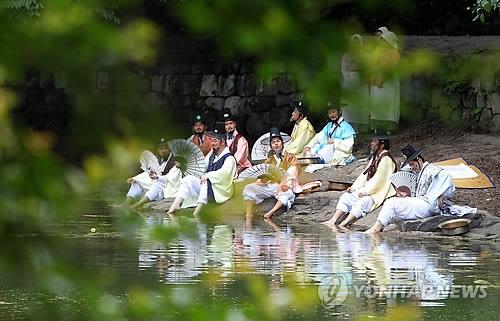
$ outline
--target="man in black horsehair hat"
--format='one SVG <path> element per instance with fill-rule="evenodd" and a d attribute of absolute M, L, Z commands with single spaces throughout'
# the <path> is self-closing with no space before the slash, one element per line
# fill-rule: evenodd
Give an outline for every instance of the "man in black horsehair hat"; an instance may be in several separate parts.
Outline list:
<path fill-rule="evenodd" d="M 324 223 L 334 229 L 336 228 L 337 220 L 343 215 L 349 213 L 349 216 L 340 223 L 339 227 L 344 228 L 351 222 L 358 219 L 377 208 L 388 198 L 396 194 L 390 180 L 390 175 L 394 173 L 398 170 L 398 166 L 389 151 L 390 147 L 389 137 L 380 136 L 376 136 L 371 139 L 370 150 L 372 156 L 368 165 L 362 173 L 340 198 L 337 204 L 336 210 L 332 218 L 328 221 Z"/>
<path fill-rule="evenodd" d="M 182 178 L 180 186 L 175 199 L 168 211 L 170 215 L 179 209 L 196 206 L 193 214 L 197 216 L 203 206 L 209 202 L 223 203 L 228 200 L 233 196 L 234 190 L 233 181 L 236 176 L 236 169 L 237 171 L 236 161 L 226 145 L 226 135 L 223 123 L 217 122 L 213 131 L 207 133 L 212 139 L 212 152 L 205 157 L 208 165 L 205 174 L 200 178 L 190 175 Z"/>
<path fill-rule="evenodd" d="M 245 137 L 237 131 L 237 122 L 235 117 L 234 117 L 229 109 L 224 109 L 222 117 L 224 123 L 227 139 L 227 146 L 229 150 L 234 156 L 237 162 L 238 174 L 242 172 L 245 169 L 251 167 L 251 164 L 249 160 L 249 146 L 248 142 Z"/>
<path fill-rule="evenodd" d="M 439 214 L 445 209 L 447 203 L 447 199 L 453 196 L 455 189 L 451 176 L 441 168 L 436 165 L 425 162 L 422 153 L 423 149 L 414 149 L 410 144 L 401 149 L 406 159 L 402 166 L 403 168 L 408 164 L 411 168 L 418 176 L 415 197 L 408 196 L 405 194 L 399 194 L 395 197 L 387 200 L 384 204 L 376 222 L 366 233 L 377 233 L 383 230 L 389 224 L 399 221 L 420 219 Z"/>
<path fill-rule="evenodd" d="M 148 193 L 154 183 L 160 176 L 165 175 L 173 168 L 174 168 L 175 162 L 174 158 L 167 145 L 167 140 L 162 137 L 158 143 L 158 147 L 157 152 L 155 155 L 157 159 L 159 165 L 159 172 L 155 172 L 151 170 L 147 173 L 141 173 L 133 177 L 128 178 L 127 183 L 131 185 L 127 194 L 126 204 L 131 204 L 135 199 L 139 199 L 144 197 L 146 193 Z"/>
<path fill-rule="evenodd" d="M 199 147 L 205 156 L 212 150 L 211 142 L 211 138 L 206 135 L 206 123 L 204 118 L 202 114 L 198 113 L 193 117 L 192 128 L 193 135 L 187 139 L 192 142 Z"/>
<path fill-rule="evenodd" d="M 298 157 L 302 157 L 304 148 L 307 144 L 316 134 L 313 126 L 308 120 L 306 115 L 307 111 L 307 108 L 304 102 L 300 101 L 298 102 L 293 102 L 290 104 L 293 109 L 291 116 L 290 121 L 295 123 L 291 136 L 291 142 L 286 146 L 285 151 L 292 154 L 296 155 Z"/>

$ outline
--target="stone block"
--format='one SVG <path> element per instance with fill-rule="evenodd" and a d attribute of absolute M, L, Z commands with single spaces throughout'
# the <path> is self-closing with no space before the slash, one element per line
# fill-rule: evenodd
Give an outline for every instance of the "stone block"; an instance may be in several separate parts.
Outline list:
<path fill-rule="evenodd" d="M 219 88 L 220 96 L 227 97 L 231 96 L 236 94 L 236 75 L 232 75 L 224 76 L 220 75 L 222 76 L 219 76 Z"/>
<path fill-rule="evenodd" d="M 267 79 L 261 79 L 258 81 L 257 90 L 256 92 L 258 96 L 274 96 L 278 94 L 277 85 L 277 79 L 275 78 L 269 78 Z"/>
<path fill-rule="evenodd" d="M 233 115 L 240 115 L 242 111 L 242 108 L 243 100 L 241 97 L 237 96 L 233 96 L 231 97 L 230 97 L 225 100 L 224 107 L 225 109 L 229 109 Z"/>
<path fill-rule="evenodd" d="M 184 75 L 186 76 L 182 76 L 181 86 L 181 90 L 182 94 L 187 95 L 192 95 L 199 92 L 200 91 L 201 83 L 201 76 L 197 75 Z"/>
<path fill-rule="evenodd" d="M 471 109 L 475 109 L 477 106 L 477 95 L 476 91 L 472 88 L 469 88 L 464 94 L 462 98 L 462 105 L 464 108 Z"/>
<path fill-rule="evenodd" d="M 295 91 L 295 83 L 291 76 L 287 75 L 280 75 L 277 80 L 277 89 L 279 93 L 285 94 L 289 94 Z"/>
<path fill-rule="evenodd" d="M 494 115 L 490 124 L 489 131 L 496 134 L 500 133 L 500 114 L 495 114 L 497 115 Z"/>
<path fill-rule="evenodd" d="M 164 76 L 160 75 L 153 75 L 151 81 L 151 87 L 152 91 L 157 92 L 162 92 L 164 87 Z"/>
<path fill-rule="evenodd" d="M 252 96 L 254 97 L 248 97 L 244 98 L 243 107 L 243 112 L 248 113 L 258 113 L 268 111 L 270 111 L 273 106 L 274 108 L 274 99 L 271 97 L 258 97 Z"/>
<path fill-rule="evenodd" d="M 210 97 L 206 99 L 205 100 L 205 105 L 209 108 L 214 110 L 221 111 L 223 110 L 224 106 L 225 99 L 224 98 L 216 97 Z"/>
<path fill-rule="evenodd" d="M 172 74 L 171 74 L 164 76 L 163 91 L 165 93 L 167 93 L 173 95 L 181 95 L 183 90 L 182 87 L 182 80 L 180 75 Z"/>
<path fill-rule="evenodd" d="M 499 114 L 500 112 L 500 96 L 498 93 L 494 93 L 489 95 L 488 96 L 487 103 L 487 107 L 492 109 L 493 114 Z"/>
<path fill-rule="evenodd" d="M 476 96 L 476 108 L 482 109 L 486 107 L 486 103 L 487 95 L 482 92 L 479 92 Z"/>
<path fill-rule="evenodd" d="M 275 106 L 279 107 L 288 106 L 289 106 L 292 101 L 295 101 L 295 97 L 291 95 L 287 95 L 277 94 L 279 95 L 275 96 Z"/>
<path fill-rule="evenodd" d="M 247 134 L 248 132 L 249 137 L 253 138 L 260 137 L 264 133 L 269 131 L 270 125 L 270 112 L 264 112 L 262 113 L 248 113 L 246 124 Z"/>
<path fill-rule="evenodd" d="M 492 121 L 493 115 L 490 109 L 484 109 L 481 113 L 479 121 L 479 127 L 484 130 L 489 130 L 491 121 Z"/>
<path fill-rule="evenodd" d="M 255 75 L 256 74 L 244 74 L 239 77 L 237 84 L 237 95 L 242 96 L 251 96 L 255 95 L 257 87 L 257 79 Z"/>
<path fill-rule="evenodd" d="M 218 79 L 217 75 L 212 74 L 210 75 L 204 75 L 202 79 L 202 82 L 199 95 L 202 97 L 204 97 L 219 96 L 218 87 Z"/>

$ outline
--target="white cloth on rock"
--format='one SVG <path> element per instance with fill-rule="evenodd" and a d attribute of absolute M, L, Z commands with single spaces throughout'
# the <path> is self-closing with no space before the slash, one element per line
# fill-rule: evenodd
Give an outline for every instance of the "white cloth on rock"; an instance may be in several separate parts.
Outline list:
<path fill-rule="evenodd" d="M 370 212 L 372 207 L 374 203 L 373 198 L 369 196 L 364 196 L 360 198 L 356 192 L 346 192 L 341 195 L 336 208 L 344 213 L 350 213 L 358 219 L 364 216 L 369 212 Z"/>

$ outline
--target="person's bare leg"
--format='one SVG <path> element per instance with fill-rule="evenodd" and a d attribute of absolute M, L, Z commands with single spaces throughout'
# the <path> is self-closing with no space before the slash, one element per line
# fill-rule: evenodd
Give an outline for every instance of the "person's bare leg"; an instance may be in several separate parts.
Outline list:
<path fill-rule="evenodd" d="M 183 199 L 180 197 L 176 197 L 174 201 L 171 205 L 168 211 L 166 212 L 169 214 L 171 214 L 180 209 L 181 203 L 182 205 Z"/>
<path fill-rule="evenodd" d="M 133 209 L 135 209 L 145 204 L 150 202 L 149 198 L 146 196 L 143 197 L 137 202 L 130 207 Z"/>
<path fill-rule="evenodd" d="M 199 217 L 199 215 L 201 211 L 201 210 L 204 205 L 203 203 L 198 203 L 197 206 L 194 211 L 193 214 L 194 217 Z"/>
<path fill-rule="evenodd" d="M 273 208 L 264 215 L 264 219 L 270 219 L 274 214 L 277 211 L 284 205 L 278 200 Z"/>
<path fill-rule="evenodd" d="M 339 224 L 339 228 L 344 229 L 346 229 L 348 224 L 356 219 L 356 217 L 354 215 L 350 214 Z"/>
<path fill-rule="evenodd" d="M 337 209 L 334 214 L 332 218 L 329 220 L 321 223 L 330 227 L 335 226 L 337 221 L 344 213 L 344 212 L 338 209 Z"/>
<path fill-rule="evenodd" d="M 251 200 L 245 200 L 245 206 L 246 222 L 246 226 L 247 228 L 251 228 L 252 227 L 253 215 L 253 210 L 255 202 Z"/>
<path fill-rule="evenodd" d="M 384 226 L 377 220 L 375 224 L 370 228 L 363 233 L 369 234 L 373 234 L 381 232 L 384 228 Z"/>

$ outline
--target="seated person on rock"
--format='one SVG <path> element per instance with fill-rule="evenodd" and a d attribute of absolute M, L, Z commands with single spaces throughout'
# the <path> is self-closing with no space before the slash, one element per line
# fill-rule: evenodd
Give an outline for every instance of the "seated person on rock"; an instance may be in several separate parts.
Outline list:
<path fill-rule="evenodd" d="M 200 212 L 202 207 L 209 202 L 224 203 L 232 197 L 234 192 L 233 182 L 236 175 L 237 168 L 236 161 L 226 145 L 226 135 L 223 123 L 217 122 L 214 131 L 206 133 L 212 138 L 212 152 L 206 156 L 208 166 L 204 175 L 200 178 L 190 175 L 181 179 L 180 186 L 175 199 L 168 211 L 170 215 L 182 207 L 184 208 L 197 206 L 193 214 L 197 217 Z"/>
<path fill-rule="evenodd" d="M 147 193 L 137 202 L 132 207 L 133 209 L 138 208 L 143 205 L 152 201 L 159 201 L 168 198 L 175 197 L 175 196 L 180 185 L 180 181 L 182 177 L 182 173 L 180 169 L 180 164 L 175 161 L 175 166 L 165 175 L 156 176 L 153 184 Z M 199 114 L 194 116 L 192 129 L 193 131 L 193 135 L 187 139 L 198 146 L 205 156 L 212 150 L 211 143 L 211 138 L 206 135 L 206 126 L 202 115 Z"/>
<path fill-rule="evenodd" d="M 301 102 L 292 102 L 290 105 L 294 108 L 290 120 L 291 122 L 295 122 L 295 124 L 292 131 L 290 143 L 285 147 L 285 151 L 298 157 L 302 157 L 303 150 L 307 143 L 314 137 L 315 133 L 314 127 L 312 125 L 309 121 L 306 116 L 307 108 L 304 102 L 300 101 Z"/>
<path fill-rule="evenodd" d="M 173 155 L 170 152 L 168 148 L 166 138 L 161 138 L 156 155 L 161 172 L 157 173 L 149 169 L 148 176 L 144 173 L 139 174 L 133 177 L 128 178 L 127 183 L 131 185 L 127 194 L 126 204 L 131 204 L 134 199 L 142 198 L 152 187 L 159 177 L 167 174 L 170 170 L 174 168 L 175 162 Z"/>
<path fill-rule="evenodd" d="M 249 146 L 248 142 L 242 134 L 238 133 L 237 128 L 236 118 L 232 115 L 229 109 L 224 109 L 223 114 L 223 118 L 226 135 L 226 143 L 229 150 L 234 156 L 236 160 L 237 164 L 237 174 L 241 173 L 245 169 L 251 167 L 251 164 L 249 160 Z"/>
<path fill-rule="evenodd" d="M 284 169 L 287 173 L 282 177 L 275 177 L 270 173 L 269 175 L 265 174 L 258 178 L 256 182 L 245 186 L 242 194 L 245 201 L 246 216 L 249 218 L 253 215 L 253 208 L 254 204 L 259 204 L 265 199 L 273 197 L 277 199 L 275 206 L 264 215 L 264 218 L 271 218 L 278 210 L 284 206 L 289 209 L 292 205 L 295 199 L 295 193 L 300 193 L 306 190 L 321 186 L 321 182 L 317 181 L 311 182 L 301 186 L 298 181 L 298 177 L 300 169 L 295 155 L 283 151 L 284 142 L 279 129 L 275 127 L 270 129 L 270 135 L 269 140 L 266 139 L 262 140 L 263 145 L 269 143 L 271 148 L 268 157 L 263 163 L 270 164 Z"/>
<path fill-rule="evenodd" d="M 332 218 L 328 221 L 323 223 L 334 229 L 338 219 L 344 214 L 349 213 L 348 217 L 340 223 L 339 227 L 345 228 L 347 224 L 356 219 L 358 219 L 377 208 L 388 198 L 394 195 L 395 191 L 390 180 L 390 175 L 397 171 L 397 163 L 389 152 L 390 148 L 390 143 L 388 138 L 384 137 L 376 137 L 371 140 L 370 148 L 372 156 L 368 165 L 362 173 L 340 198 L 337 204 L 336 210 Z"/>
<path fill-rule="evenodd" d="M 319 133 L 315 135 L 313 139 L 308 143 L 304 149 L 304 155 L 309 156 L 320 157 L 323 164 L 334 166 L 343 166 L 353 161 L 354 157 L 352 153 L 355 137 L 355 131 L 349 123 L 343 119 L 341 107 L 329 107 L 328 113 L 329 121 Z"/>
<path fill-rule="evenodd" d="M 411 197 L 406 193 L 398 192 L 397 197 L 389 199 L 385 202 L 379 214 L 376 223 L 365 233 L 376 233 L 380 232 L 389 224 L 400 221 L 420 219 L 440 214 L 444 206 L 447 199 L 453 196 L 455 189 L 451 176 L 442 169 L 436 165 L 427 163 L 422 156 L 422 149 L 416 150 L 408 144 L 402 151 L 405 153 L 406 160 L 401 167 L 404 167 L 407 163 L 417 175 L 417 181 L 415 197 Z"/>

